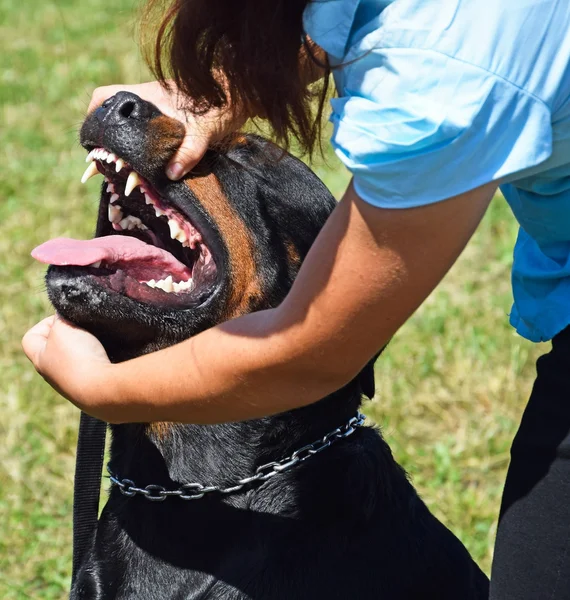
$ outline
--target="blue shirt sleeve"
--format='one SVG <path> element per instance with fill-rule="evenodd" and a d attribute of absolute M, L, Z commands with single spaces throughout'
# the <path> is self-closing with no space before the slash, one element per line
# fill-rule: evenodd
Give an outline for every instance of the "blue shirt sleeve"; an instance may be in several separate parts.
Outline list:
<path fill-rule="evenodd" d="M 340 97 L 332 100 L 334 129 L 332 141 L 337 155 L 353 174 L 355 190 L 367 203 L 386 208 L 403 208 L 423 205 L 446 199 L 492 181 L 504 180 L 547 159 L 552 149 L 551 112 L 545 103 L 520 87 L 485 69 L 431 49 L 403 47 L 371 48 L 361 57 L 342 68 Z"/>

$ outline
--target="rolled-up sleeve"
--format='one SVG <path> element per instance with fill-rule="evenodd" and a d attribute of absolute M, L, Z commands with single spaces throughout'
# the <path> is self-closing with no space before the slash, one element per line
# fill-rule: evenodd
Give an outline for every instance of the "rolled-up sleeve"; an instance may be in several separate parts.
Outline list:
<path fill-rule="evenodd" d="M 367 202 L 383 208 L 404 208 L 425 205 L 449 198 L 492 181 L 507 181 L 515 175 L 546 160 L 552 152 L 552 131 L 550 110 L 545 103 L 512 83 L 484 69 L 433 50 L 410 48 L 372 49 L 350 64 L 343 67 L 341 96 L 332 100 L 333 145 L 338 156 L 354 176 L 355 191 Z"/>

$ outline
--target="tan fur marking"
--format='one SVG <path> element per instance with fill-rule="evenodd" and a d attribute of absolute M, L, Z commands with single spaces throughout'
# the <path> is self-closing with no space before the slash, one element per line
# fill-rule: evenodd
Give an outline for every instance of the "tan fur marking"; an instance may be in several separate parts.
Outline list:
<path fill-rule="evenodd" d="M 261 296 L 261 292 L 254 255 L 255 247 L 253 239 L 245 223 L 233 208 L 224 194 L 219 181 L 212 173 L 204 176 L 199 176 L 185 181 L 198 200 L 216 223 L 227 247 L 229 256 L 229 265 L 231 277 L 231 287 L 225 319 L 229 319 L 248 312 L 252 301 Z M 148 425 L 147 433 L 159 440 L 166 438 L 173 424 L 164 422 L 156 422 Z M 300 258 L 297 251 L 293 245 L 287 245 L 287 252 L 291 261 L 300 262 Z"/>
<path fill-rule="evenodd" d="M 223 191 L 220 183 L 213 173 L 203 176 L 199 176 L 185 181 L 198 200 L 216 223 L 228 250 L 231 281 L 231 290 L 225 317 L 231 318 L 248 312 L 252 300 L 260 297 L 261 293 L 255 260 L 255 247 L 253 239 L 244 222 L 229 202 Z"/>
<path fill-rule="evenodd" d="M 301 257 L 298 250 L 293 243 L 289 239 L 285 243 L 285 247 L 287 254 L 288 263 L 292 265 L 297 269 L 301 264 Z"/>
<path fill-rule="evenodd" d="M 154 422 L 148 424 L 146 428 L 146 433 L 160 441 L 166 438 L 171 428 L 172 424 L 168 422 Z"/>

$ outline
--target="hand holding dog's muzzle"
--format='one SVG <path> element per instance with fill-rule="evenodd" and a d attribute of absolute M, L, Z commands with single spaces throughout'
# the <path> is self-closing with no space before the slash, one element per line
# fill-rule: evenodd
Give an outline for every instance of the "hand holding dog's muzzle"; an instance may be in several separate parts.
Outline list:
<path fill-rule="evenodd" d="M 72 325 L 57 315 L 53 315 L 44 319 L 31 328 L 23 337 L 22 344 L 25 353 L 39 374 L 59 393 L 80 408 L 93 416 L 102 417 L 98 408 L 106 394 L 102 394 L 103 390 L 108 389 L 112 365 L 101 343 L 92 335 L 86 331 Z"/>

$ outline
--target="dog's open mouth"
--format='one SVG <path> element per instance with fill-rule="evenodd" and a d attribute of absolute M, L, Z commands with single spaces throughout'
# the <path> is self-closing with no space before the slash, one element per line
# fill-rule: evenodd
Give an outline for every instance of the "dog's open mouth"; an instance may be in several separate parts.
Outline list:
<path fill-rule="evenodd" d="M 201 234 L 191 221 L 164 198 L 144 179 L 122 159 L 103 148 L 94 148 L 87 155 L 88 167 L 83 176 L 82 182 L 99 173 L 104 174 L 105 182 L 101 197 L 101 207 L 106 210 L 108 221 L 98 228 L 101 236 L 90 240 L 59 238 L 44 243 L 32 252 L 33 257 L 44 263 L 60 266 L 85 267 L 87 273 L 112 290 L 143 302 L 184 306 L 196 305 L 210 291 L 216 280 L 216 263 Z"/>

